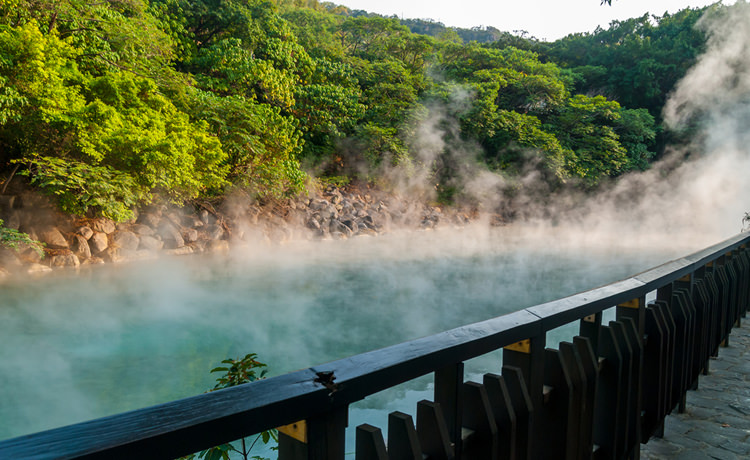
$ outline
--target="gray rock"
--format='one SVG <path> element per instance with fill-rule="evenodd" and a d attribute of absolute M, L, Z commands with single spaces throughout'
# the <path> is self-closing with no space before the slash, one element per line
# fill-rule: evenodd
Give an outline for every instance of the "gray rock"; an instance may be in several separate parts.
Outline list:
<path fill-rule="evenodd" d="M 225 232 L 222 226 L 218 224 L 214 224 L 207 227 L 206 231 L 209 239 L 214 241 L 223 239 L 225 235 Z"/>
<path fill-rule="evenodd" d="M 171 249 L 166 250 L 165 253 L 168 255 L 186 255 L 191 254 L 193 253 L 193 249 L 191 247 L 187 246 L 182 246 L 182 247 Z"/>
<path fill-rule="evenodd" d="M 155 234 L 155 230 L 147 225 L 137 223 L 130 226 L 130 230 L 136 234 L 140 236 L 151 236 Z"/>
<path fill-rule="evenodd" d="M 316 230 L 316 231 L 321 229 L 321 226 L 319 221 L 313 217 L 312 217 L 306 221 L 306 227 L 312 230 Z"/>
<path fill-rule="evenodd" d="M 81 262 L 83 265 L 92 265 L 105 264 L 105 260 L 99 257 L 92 257 L 90 258 L 85 260 Z"/>
<path fill-rule="evenodd" d="M 40 253 L 35 250 L 31 248 L 27 248 L 26 250 L 22 251 L 19 255 L 19 259 L 27 263 L 41 263 L 43 259 L 44 253 Z"/>
<path fill-rule="evenodd" d="M 16 197 L 12 195 L 0 195 L 0 211 L 8 211 L 14 208 L 15 200 L 16 202 Z"/>
<path fill-rule="evenodd" d="M 348 237 L 353 235 L 352 229 L 347 226 L 339 220 L 334 219 L 330 221 L 329 227 L 329 231 L 332 236 L 336 233 L 341 233 Z"/>
<path fill-rule="evenodd" d="M 88 259 L 92 256 L 90 247 L 87 238 L 80 234 L 76 233 L 73 237 L 71 248 L 74 254 L 78 256 L 78 258 L 84 260 Z"/>
<path fill-rule="evenodd" d="M 92 255 L 97 255 L 103 252 L 109 247 L 109 243 L 108 238 L 106 234 L 102 232 L 95 232 L 88 241 L 90 249 Z"/>
<path fill-rule="evenodd" d="M 39 234 L 39 239 L 44 243 L 50 248 L 57 249 L 68 249 L 69 245 L 67 241 L 60 231 L 55 227 L 51 227 L 42 230 Z"/>
<path fill-rule="evenodd" d="M 140 241 L 138 237 L 135 233 L 129 231 L 117 230 L 113 235 L 113 245 L 126 251 L 134 251 L 138 248 Z"/>
<path fill-rule="evenodd" d="M 152 236 L 147 235 L 140 237 L 140 242 L 139 249 L 144 250 L 155 252 L 160 250 L 164 247 L 164 243 L 160 240 Z"/>
<path fill-rule="evenodd" d="M 94 233 L 92 229 L 90 227 L 86 226 L 81 226 L 81 227 L 76 228 L 75 233 L 82 236 L 87 240 L 91 238 L 92 237 Z"/>
<path fill-rule="evenodd" d="M 186 243 L 191 243 L 197 241 L 199 236 L 198 231 L 193 228 L 189 228 L 189 229 L 184 230 L 182 234 L 183 238 Z"/>
<path fill-rule="evenodd" d="M 207 249 L 212 252 L 228 252 L 230 248 L 228 241 L 224 240 L 212 240 L 207 244 Z"/>
<path fill-rule="evenodd" d="M 50 259 L 50 267 L 76 267 L 80 266 L 80 262 L 78 257 L 74 254 L 70 254 L 56 255 Z"/>
<path fill-rule="evenodd" d="M 98 218 L 92 222 L 92 229 L 97 232 L 101 232 L 107 234 L 113 233 L 116 229 L 116 225 L 112 220 L 105 218 Z"/>
<path fill-rule="evenodd" d="M 141 214 L 138 218 L 137 223 L 142 224 L 148 226 L 152 228 L 158 228 L 161 221 L 161 217 L 155 213 L 150 212 Z"/>
<path fill-rule="evenodd" d="M 174 225 L 170 223 L 165 221 L 160 226 L 157 232 L 160 237 L 164 243 L 164 248 L 169 250 L 183 247 L 185 244 L 184 240 L 181 234 Z"/>
<path fill-rule="evenodd" d="M 30 274 L 34 274 L 48 272 L 53 271 L 51 270 L 53 269 L 48 266 L 41 264 L 37 263 L 33 263 L 28 266 L 26 271 Z"/>
<path fill-rule="evenodd" d="M 4 226 L 7 228 L 16 230 L 20 229 L 21 221 L 20 211 L 14 211 L 9 214 L 8 218 L 4 222 Z"/>

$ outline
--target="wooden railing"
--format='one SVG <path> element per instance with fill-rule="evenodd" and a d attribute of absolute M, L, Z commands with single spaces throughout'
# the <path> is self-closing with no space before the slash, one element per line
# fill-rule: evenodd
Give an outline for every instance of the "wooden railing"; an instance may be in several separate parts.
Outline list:
<path fill-rule="evenodd" d="M 151 407 L 0 442 L 0 459 L 140 458 L 174 458 L 280 426 L 279 459 L 343 459 L 349 405 L 377 392 L 427 374 L 434 374 L 434 400 L 416 404 L 416 428 L 410 415 L 398 412 L 389 415 L 387 448 L 381 430 L 367 424 L 356 427 L 356 459 L 459 459 L 463 458 L 538 459 L 639 458 L 639 444 L 662 433 L 665 416 L 676 409 L 684 411 L 686 391 L 697 387 L 699 374 L 708 372 L 709 360 L 729 338 L 730 331 L 746 313 L 750 292 L 750 235 L 740 234 L 722 243 L 616 283 L 478 323 L 284 375 Z M 464 361 L 503 348 L 503 359 L 499 374 L 486 374 L 481 382 L 464 382 Z M 579 335 L 546 349 L 546 332 L 569 323 L 579 324 Z M 602 325 L 602 312 L 616 306 L 615 320 Z"/>

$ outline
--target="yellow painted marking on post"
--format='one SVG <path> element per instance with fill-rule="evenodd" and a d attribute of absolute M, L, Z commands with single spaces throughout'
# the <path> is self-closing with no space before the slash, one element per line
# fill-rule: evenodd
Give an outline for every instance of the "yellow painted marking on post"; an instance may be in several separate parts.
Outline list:
<path fill-rule="evenodd" d="M 595 315 L 590 315 L 583 318 L 583 321 L 586 322 L 591 323 L 595 323 L 596 321 L 596 315 L 594 314 Z"/>
<path fill-rule="evenodd" d="M 706 267 L 713 267 L 714 263 L 712 260 L 710 263 L 709 261 L 706 265 Z"/>
<path fill-rule="evenodd" d="M 678 280 L 678 281 L 689 282 L 690 282 L 692 275 L 690 274 L 688 274 Z"/>
<path fill-rule="evenodd" d="M 528 339 L 503 347 L 506 349 L 523 353 L 530 354 L 530 339 Z"/>
<path fill-rule="evenodd" d="M 307 421 L 303 420 L 284 426 L 276 428 L 279 432 L 291 437 L 303 443 L 307 444 L 307 435 L 306 422 Z"/>
<path fill-rule="evenodd" d="M 618 306 L 621 307 L 634 309 L 638 309 L 640 306 L 639 299 L 632 299 L 634 300 L 627 301 L 619 304 Z"/>

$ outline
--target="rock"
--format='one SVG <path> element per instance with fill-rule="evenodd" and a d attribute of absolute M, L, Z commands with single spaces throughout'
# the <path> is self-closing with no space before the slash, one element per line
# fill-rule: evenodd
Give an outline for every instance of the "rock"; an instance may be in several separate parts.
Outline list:
<path fill-rule="evenodd" d="M 6 277 L 10 275 L 10 272 L 5 269 L 1 267 L 0 268 L 0 278 L 2 278 Z"/>
<path fill-rule="evenodd" d="M 88 241 L 90 249 L 92 255 L 97 255 L 101 253 L 106 250 L 109 246 L 108 238 L 106 234 L 102 232 L 95 232 L 92 236 Z"/>
<path fill-rule="evenodd" d="M 80 266 L 80 262 L 78 258 L 75 254 L 69 253 L 71 254 L 66 254 L 51 256 L 50 263 L 51 267 L 76 267 Z"/>
<path fill-rule="evenodd" d="M 341 233 L 348 237 L 353 235 L 352 229 L 340 221 L 338 220 L 334 219 L 330 221 L 329 227 L 329 231 L 332 236 L 334 236 L 334 233 Z"/>
<path fill-rule="evenodd" d="M 198 231 L 193 228 L 189 228 L 189 229 L 184 230 L 182 234 L 183 238 L 186 243 L 191 243 L 197 241 L 199 236 Z"/>
<path fill-rule="evenodd" d="M 164 246 L 164 242 L 152 236 L 145 235 L 140 238 L 140 242 L 139 249 L 154 252 L 161 250 Z"/>
<path fill-rule="evenodd" d="M 182 247 L 171 249 L 166 250 L 165 253 L 168 255 L 186 255 L 191 254 L 193 253 L 193 249 L 191 247 L 187 246 L 182 246 Z"/>
<path fill-rule="evenodd" d="M 98 218 L 92 222 L 92 229 L 97 232 L 101 232 L 107 234 L 113 233 L 116 229 L 116 225 L 112 220 L 105 218 Z"/>
<path fill-rule="evenodd" d="M 341 222 L 343 223 L 342 224 L 349 228 L 352 234 L 354 234 L 358 233 L 359 229 L 358 225 L 355 221 L 351 220 L 345 220 Z"/>
<path fill-rule="evenodd" d="M 212 252 L 228 252 L 230 248 L 228 241 L 224 240 L 213 240 L 208 242 L 207 249 Z"/>
<path fill-rule="evenodd" d="M 158 227 L 161 221 L 161 217 L 155 213 L 151 212 L 141 214 L 138 218 L 137 223 L 145 225 L 150 227 L 154 229 Z"/>
<path fill-rule="evenodd" d="M 39 239 L 44 243 L 50 248 L 55 249 L 68 249 L 69 245 L 67 241 L 60 231 L 55 227 L 51 227 L 43 230 L 39 233 Z"/>
<path fill-rule="evenodd" d="M 187 217 L 186 219 L 187 225 L 193 228 L 200 228 L 204 226 L 205 225 L 203 221 L 197 218 L 193 217 Z"/>
<path fill-rule="evenodd" d="M 33 263 L 27 267 L 27 273 L 31 274 L 35 274 L 39 273 L 48 272 L 53 271 L 51 270 L 53 269 L 48 266 L 41 264 L 37 263 Z"/>
<path fill-rule="evenodd" d="M 91 235 L 92 237 L 94 233 L 93 231 L 90 227 L 86 226 L 81 226 L 81 227 L 76 228 L 75 233 L 82 236 L 87 240 L 91 238 Z"/>
<path fill-rule="evenodd" d="M 113 235 L 113 245 L 126 251 L 134 251 L 138 248 L 140 240 L 136 234 L 130 231 L 117 230 Z"/>
<path fill-rule="evenodd" d="M 4 222 L 4 226 L 7 228 L 16 230 L 20 229 L 21 221 L 20 211 L 14 211 L 9 214 L 8 218 Z"/>
<path fill-rule="evenodd" d="M 78 256 L 79 259 L 85 260 L 91 258 L 91 250 L 89 244 L 87 240 L 83 235 L 76 233 L 73 237 L 71 248 L 74 254 Z"/>
<path fill-rule="evenodd" d="M 361 228 L 358 233 L 357 236 L 377 236 L 378 232 L 377 231 L 370 228 Z"/>
<path fill-rule="evenodd" d="M 18 254 L 18 259 L 26 263 L 41 263 L 44 257 L 44 253 L 37 252 L 37 251 L 31 248 L 27 248 L 27 249 Z"/>
<path fill-rule="evenodd" d="M 0 211 L 9 211 L 14 208 L 14 205 L 16 200 L 16 196 L 10 195 L 0 195 Z"/>
<path fill-rule="evenodd" d="M 184 240 L 182 236 L 175 226 L 170 223 L 165 221 L 160 226 L 157 232 L 159 236 L 161 236 L 162 240 L 164 243 L 164 248 L 169 249 L 175 249 L 180 248 L 185 246 Z"/>
<path fill-rule="evenodd" d="M 87 259 L 82 262 L 82 264 L 86 265 L 105 264 L 105 262 L 102 258 L 98 257 L 92 257 L 88 259 Z"/>
<path fill-rule="evenodd" d="M 136 234 L 140 236 L 151 236 L 155 234 L 154 229 L 146 225 L 137 223 L 130 226 L 130 230 Z"/>
<path fill-rule="evenodd" d="M 320 222 L 316 219 L 312 217 L 306 221 L 306 227 L 312 230 L 319 231 L 321 228 Z"/>
<path fill-rule="evenodd" d="M 225 232 L 222 226 L 217 224 L 208 226 L 206 230 L 208 237 L 212 240 L 220 240 L 225 236 Z"/>
<path fill-rule="evenodd" d="M 15 250 L 1 246 L 0 247 L 0 265 L 6 267 L 14 265 L 18 265 L 20 262 L 18 258 L 18 255 Z"/>

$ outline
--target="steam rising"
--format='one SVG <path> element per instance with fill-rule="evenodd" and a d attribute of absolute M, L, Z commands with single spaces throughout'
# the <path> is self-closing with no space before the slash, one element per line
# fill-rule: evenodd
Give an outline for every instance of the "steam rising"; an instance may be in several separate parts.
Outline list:
<path fill-rule="evenodd" d="M 195 394 L 210 388 L 213 380 L 207 371 L 222 359 L 254 352 L 270 364 L 274 375 L 487 318 L 619 279 L 661 261 L 716 242 L 739 231 L 750 188 L 749 124 L 750 112 L 750 6 L 740 3 L 709 15 L 699 23 L 710 36 L 707 52 L 675 91 L 664 113 L 673 129 L 691 129 L 695 137 L 688 150 L 674 149 L 648 172 L 627 175 L 594 197 L 564 192 L 541 204 L 533 192 L 513 198 L 525 218 L 507 228 L 491 230 L 484 221 L 468 228 L 332 242 L 293 243 L 286 247 L 250 246 L 221 260 L 193 258 L 161 261 L 130 267 L 104 267 L 71 277 L 47 278 L 45 288 L 1 283 L 0 331 L 5 345 L 0 351 L 0 422 L 0 438 Z M 403 193 L 435 194 L 429 168 L 445 153 L 472 199 L 485 211 L 503 207 L 508 180 L 476 165 L 476 146 L 460 142 L 452 113 L 469 95 L 457 91 L 448 107 L 433 108 L 418 129 L 415 166 L 409 175 L 396 177 Z M 534 190 L 541 183 L 532 171 L 521 179 L 524 190 Z"/>

